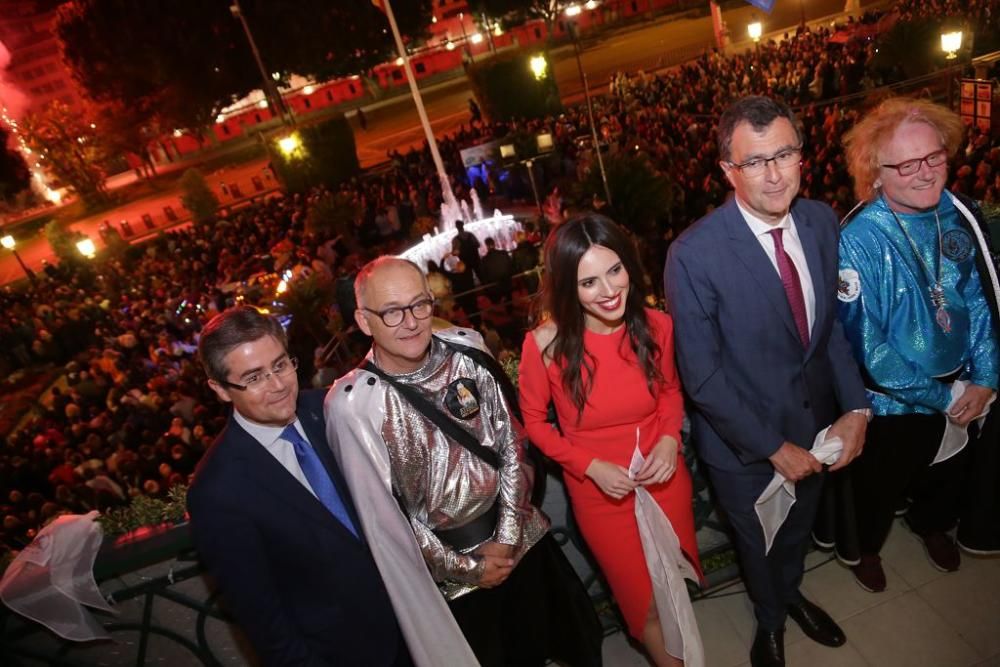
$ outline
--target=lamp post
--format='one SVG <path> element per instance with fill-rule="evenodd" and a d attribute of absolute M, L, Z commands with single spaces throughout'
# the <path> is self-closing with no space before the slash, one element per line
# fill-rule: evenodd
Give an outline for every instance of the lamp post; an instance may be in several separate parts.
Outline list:
<path fill-rule="evenodd" d="M 499 36 L 502 32 L 497 33 L 493 32 L 500 27 L 499 21 L 492 27 L 487 16 L 484 11 L 482 15 L 482 26 L 484 31 L 485 31 L 491 53 L 496 53 L 496 47 L 494 39 L 494 35 Z"/>
<path fill-rule="evenodd" d="M 525 165 L 527 170 L 537 212 L 539 216 L 543 216 L 543 210 L 533 171 L 534 158 L 520 159 L 516 153 L 516 148 L 514 144 L 503 144 L 500 148 L 501 158 L 508 167 L 519 163 Z"/>
<path fill-rule="evenodd" d="M 14 238 L 10 235 L 5 235 L 0 240 L 0 245 L 11 251 L 33 286 L 37 287 L 37 279 L 35 274 L 24 262 L 15 248 L 16 242 Z"/>
<path fill-rule="evenodd" d="M 76 243 L 77 250 L 87 259 L 93 259 L 96 254 L 96 247 L 92 239 L 86 237 Z"/>
<path fill-rule="evenodd" d="M 962 30 L 956 31 L 942 32 L 940 36 L 942 50 L 946 52 L 946 58 L 949 60 L 957 59 L 958 51 L 962 48 L 963 34 Z"/>
<path fill-rule="evenodd" d="M 460 26 L 462 31 L 463 39 L 463 47 L 467 58 L 471 61 L 473 60 L 471 50 L 469 47 L 469 38 L 466 31 L 464 20 L 464 12 L 459 12 Z"/>
<path fill-rule="evenodd" d="M 574 46 L 574 52 L 579 74 L 583 87 L 587 108 L 593 143 L 596 154 L 605 194 L 605 199 L 610 207 L 613 204 L 602 155 L 594 116 L 588 81 L 582 64 L 578 34 L 578 27 L 576 21 L 568 19 L 567 24 Z M 580 9 L 578 5 L 571 5 L 564 10 L 567 17 L 574 17 L 580 14 Z"/>
<path fill-rule="evenodd" d="M 941 49 L 946 53 L 946 60 L 957 60 L 958 52 L 962 48 L 963 34 L 962 30 L 952 30 L 940 33 Z M 947 93 L 948 99 L 948 108 L 954 108 L 954 83 L 956 76 L 961 76 L 960 70 L 958 73 L 951 70 L 956 68 L 950 68 L 945 72 L 948 79 Z"/>
<path fill-rule="evenodd" d="M 232 15 L 240 21 L 263 81 L 263 91 L 272 106 L 274 112 L 278 114 L 283 124 L 288 125 L 294 124 L 291 114 L 266 68 L 260 54 L 247 21 L 243 14 L 238 0 L 233 0 L 233 4 L 229 8 Z"/>

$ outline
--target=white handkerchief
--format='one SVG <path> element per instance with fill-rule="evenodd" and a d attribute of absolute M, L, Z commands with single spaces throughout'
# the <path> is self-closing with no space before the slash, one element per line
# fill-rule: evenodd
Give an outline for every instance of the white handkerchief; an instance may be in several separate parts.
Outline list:
<path fill-rule="evenodd" d="M 655 500 L 645 488 L 641 486 L 636 489 L 635 512 L 645 559 L 650 575 L 656 605 L 667 652 L 676 658 L 683 659 L 687 667 L 705 667 L 704 649 L 684 578 L 700 581 L 696 570 L 683 554 L 677 535 L 668 518 Z M 634 478 L 645 462 L 638 446 L 638 429 L 637 442 L 629 469 L 630 478 Z"/>
<path fill-rule="evenodd" d="M 939 448 L 931 465 L 945 461 L 960 452 L 968 444 L 968 427 L 956 424 L 946 417 L 946 427 Z M 951 393 L 952 399 L 946 411 L 950 410 L 957 400 L 963 395 L 970 383 L 964 380 L 958 380 L 951 384 Z M 996 393 L 986 404 L 982 413 L 977 418 L 980 430 L 996 397 Z"/>
<path fill-rule="evenodd" d="M 104 628 L 83 605 L 114 612 L 99 591 L 93 576 L 93 565 L 103 539 L 101 528 L 94 520 L 100 513 L 93 511 L 85 515 L 71 515 L 61 516 L 40 531 L 30 545 L 23 550 L 8 568 L 0 582 L 0 599 L 12 610 L 46 626 L 63 638 L 74 641 L 86 641 L 110 637 Z"/>
<path fill-rule="evenodd" d="M 795 483 L 787 479 L 776 471 L 773 478 L 755 503 L 755 509 L 762 527 L 765 539 L 765 553 L 769 552 L 775 538 L 796 500 Z M 826 439 L 830 426 L 817 433 L 810 453 L 823 464 L 832 465 L 837 462 L 842 452 L 844 442 L 838 437 Z"/>

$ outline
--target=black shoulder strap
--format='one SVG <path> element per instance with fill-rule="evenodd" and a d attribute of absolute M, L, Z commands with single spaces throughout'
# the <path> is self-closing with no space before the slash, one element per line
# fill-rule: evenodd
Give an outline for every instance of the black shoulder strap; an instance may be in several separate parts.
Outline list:
<path fill-rule="evenodd" d="M 415 409 L 426 417 L 445 433 L 450 438 L 495 469 L 499 469 L 500 463 L 497 452 L 480 444 L 477 438 L 445 415 L 430 401 L 413 388 L 397 381 L 367 360 L 360 366 L 365 370 L 377 375 L 396 389 Z"/>
<path fill-rule="evenodd" d="M 984 213 L 978 202 L 959 193 L 951 193 L 957 201 L 964 205 L 974 217 L 971 222 L 959 210 L 958 221 L 961 226 L 969 231 L 975 239 L 976 235 L 971 228 L 973 224 L 979 229 L 987 247 L 982 249 L 974 240 L 975 247 L 980 251 L 976 253 L 975 261 L 984 296 L 990 309 L 995 333 L 1000 335 L 1000 297 L 994 289 L 988 289 L 992 282 L 987 264 L 992 264 L 992 268 L 995 273 L 1000 274 L 1000 255 L 996 250 L 995 240 L 992 238 L 988 222 Z"/>
<path fill-rule="evenodd" d="M 500 364 L 492 355 L 477 348 L 449 341 L 439 337 L 438 339 L 452 350 L 465 355 L 489 373 L 497 384 L 515 418 L 523 425 L 524 421 L 520 408 L 518 393 L 511 380 Z M 546 485 L 546 459 L 537 446 L 526 441 L 526 454 L 534 468 L 530 501 L 535 506 L 540 508 L 545 497 Z"/>

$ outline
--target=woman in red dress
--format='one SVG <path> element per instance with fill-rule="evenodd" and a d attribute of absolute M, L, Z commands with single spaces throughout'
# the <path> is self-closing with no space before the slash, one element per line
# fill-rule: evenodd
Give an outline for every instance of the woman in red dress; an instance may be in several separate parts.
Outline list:
<path fill-rule="evenodd" d="M 692 482 L 679 451 L 683 407 L 681 389 L 675 368 L 671 317 L 644 307 L 642 291 L 630 281 L 643 275 L 633 243 L 615 223 L 600 215 L 585 215 L 566 223 L 553 233 L 546 244 L 543 304 L 549 318 L 525 337 L 519 373 L 520 400 L 528 437 L 547 455 L 561 465 L 577 523 L 606 578 L 633 637 L 640 640 L 657 666 L 684 664 L 667 653 L 635 515 L 635 488 L 645 486 L 671 521 L 685 555 L 700 572 L 691 503 Z M 627 472 L 638 440 L 638 445 L 646 461 L 633 480 Z M 554 404 L 562 434 L 546 421 L 550 401 Z"/>

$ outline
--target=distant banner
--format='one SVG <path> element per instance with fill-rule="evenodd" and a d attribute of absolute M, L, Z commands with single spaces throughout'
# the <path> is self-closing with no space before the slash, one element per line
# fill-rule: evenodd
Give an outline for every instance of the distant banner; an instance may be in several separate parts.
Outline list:
<path fill-rule="evenodd" d="M 770 14 L 772 10 L 776 0 L 745 0 L 750 4 Z"/>
<path fill-rule="evenodd" d="M 495 140 L 460 150 L 460 154 L 463 165 L 467 168 L 472 167 L 487 162 L 497 162 L 500 156 L 500 140 Z"/>

